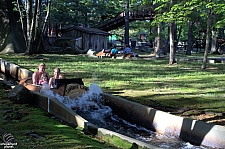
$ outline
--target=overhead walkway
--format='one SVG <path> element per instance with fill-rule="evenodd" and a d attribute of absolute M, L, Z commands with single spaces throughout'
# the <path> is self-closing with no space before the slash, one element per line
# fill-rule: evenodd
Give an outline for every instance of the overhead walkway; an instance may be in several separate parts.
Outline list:
<path fill-rule="evenodd" d="M 153 6 L 145 5 L 147 6 L 142 7 L 138 7 L 135 9 L 131 9 L 129 10 L 133 10 L 129 12 L 129 22 L 131 22 L 137 20 L 153 20 L 154 17 Z M 119 27 L 124 25 L 125 23 L 125 11 L 124 11 L 117 15 L 113 18 L 107 21 L 99 26 L 98 29 L 105 31 L 107 31 L 107 32 L 111 30 L 116 29 Z"/>

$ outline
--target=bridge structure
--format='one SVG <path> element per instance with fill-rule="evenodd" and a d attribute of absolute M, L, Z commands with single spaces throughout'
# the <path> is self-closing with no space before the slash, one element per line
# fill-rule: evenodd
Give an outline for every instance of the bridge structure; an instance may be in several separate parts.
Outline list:
<path fill-rule="evenodd" d="M 155 15 L 154 12 L 153 6 L 147 5 L 143 7 L 137 7 L 134 9 L 129 9 L 132 11 L 129 11 L 129 22 L 135 21 L 138 20 L 153 20 Z M 108 32 L 108 31 L 116 29 L 121 26 L 125 25 L 125 16 L 126 12 L 124 11 L 120 13 L 113 18 L 109 20 L 98 26 L 98 29 Z"/>

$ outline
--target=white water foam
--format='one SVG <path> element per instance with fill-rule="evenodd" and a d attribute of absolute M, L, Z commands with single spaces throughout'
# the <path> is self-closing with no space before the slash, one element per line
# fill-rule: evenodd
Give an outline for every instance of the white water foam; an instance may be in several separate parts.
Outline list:
<path fill-rule="evenodd" d="M 70 109 L 72 109 L 76 112 L 77 110 L 82 111 L 88 113 L 88 117 L 94 120 L 97 120 L 101 122 L 104 122 L 104 118 L 108 116 L 112 115 L 112 110 L 110 107 L 102 105 L 102 99 L 100 93 L 101 95 L 102 91 L 101 88 L 97 85 L 93 83 L 89 86 L 89 90 L 80 97 L 79 97 L 76 99 L 70 99 L 70 97 L 66 96 L 61 96 L 58 94 L 54 94 L 52 90 L 50 90 L 50 87 L 46 85 L 42 86 L 42 90 L 41 88 L 40 92 L 46 95 L 53 96 L 56 98 L 67 107 Z M 91 108 L 92 112 L 89 111 Z"/>
<path fill-rule="evenodd" d="M 56 97 L 56 98 L 66 106 L 71 109 L 78 110 L 86 111 L 90 109 L 90 108 L 95 109 L 95 110 L 96 111 L 91 113 L 93 118 L 99 119 L 99 117 L 105 117 L 105 115 L 111 115 L 109 114 L 113 111 L 107 106 L 103 106 L 102 103 L 102 99 L 100 93 L 101 95 L 102 91 L 101 88 L 97 85 L 93 83 L 90 86 L 88 91 L 80 97 L 79 97 L 76 99 L 71 99 L 67 96 L 61 96 L 58 94 L 54 94 L 53 92 L 48 85 L 43 85 L 41 90 L 39 91 L 42 93 L 47 95 Z"/>

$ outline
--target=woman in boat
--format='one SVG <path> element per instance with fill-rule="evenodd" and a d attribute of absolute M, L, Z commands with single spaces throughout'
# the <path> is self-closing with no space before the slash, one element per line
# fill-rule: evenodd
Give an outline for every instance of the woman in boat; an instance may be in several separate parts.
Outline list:
<path fill-rule="evenodd" d="M 39 83 L 39 79 L 40 81 L 42 75 L 43 73 L 46 77 L 47 75 L 47 81 L 48 81 L 50 77 L 48 73 L 46 71 L 45 73 L 46 65 L 44 63 L 40 63 L 38 66 L 38 70 L 37 71 L 33 73 L 32 78 L 32 82 L 34 85 L 38 85 Z"/>
<path fill-rule="evenodd" d="M 50 78 L 49 83 L 50 87 L 52 88 L 56 88 L 55 79 L 59 79 L 60 73 L 60 68 L 56 68 L 54 69 L 54 73 L 53 77 Z"/>

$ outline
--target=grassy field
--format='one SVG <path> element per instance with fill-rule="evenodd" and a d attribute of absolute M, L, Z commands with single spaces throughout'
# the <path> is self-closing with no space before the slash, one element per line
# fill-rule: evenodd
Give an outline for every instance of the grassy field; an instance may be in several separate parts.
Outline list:
<path fill-rule="evenodd" d="M 45 62 L 47 66 L 47 70 L 52 76 L 54 67 L 60 67 L 62 72 L 66 75 L 67 78 L 74 78 L 79 77 L 83 78 L 85 85 L 88 86 L 92 83 L 98 84 L 104 92 L 123 97 L 129 100 L 133 101 L 168 112 L 182 116 L 196 119 L 200 119 L 205 121 L 223 125 L 225 105 L 224 80 L 225 82 L 224 71 L 224 64 L 218 63 L 207 63 L 207 69 L 203 70 L 201 68 L 201 63 L 198 59 L 203 57 L 203 53 L 194 53 L 190 56 L 187 56 L 182 53 L 178 53 L 176 57 L 178 63 L 174 65 L 168 65 L 168 58 L 161 58 L 156 60 L 147 55 L 139 55 L 146 58 L 130 59 L 124 59 L 98 58 L 88 57 L 83 55 L 79 56 L 71 55 L 59 55 L 47 54 L 31 56 L 30 57 L 24 56 L 0 55 L 4 59 L 17 64 L 35 72 L 40 62 Z M 211 57 L 223 57 L 223 55 L 209 55 L 209 59 Z M 213 122 L 213 118 L 221 120 Z"/>
<path fill-rule="evenodd" d="M 123 97 L 128 100 L 134 101 L 139 103 L 181 116 L 204 121 L 220 125 L 225 125 L 225 102 L 224 83 L 225 79 L 224 74 L 224 64 L 218 63 L 207 63 L 207 69 L 203 70 L 201 68 L 201 63 L 198 59 L 203 57 L 203 53 L 194 53 L 190 56 L 187 56 L 182 53 L 178 53 L 176 57 L 178 63 L 174 65 L 168 65 L 168 57 L 157 59 L 153 58 L 148 54 L 141 54 L 142 58 L 132 59 L 124 59 L 98 58 L 88 57 L 84 55 L 74 56 L 76 55 L 66 55 L 46 54 L 30 56 L 0 55 L 0 57 L 10 62 L 20 65 L 29 70 L 36 71 L 37 65 L 41 62 L 45 62 L 47 66 L 47 71 L 52 76 L 54 67 L 60 67 L 62 72 L 66 75 L 67 78 L 75 78 L 79 77 L 83 78 L 85 85 L 88 86 L 92 83 L 98 84 L 104 92 L 110 93 L 114 95 Z M 77 145 L 78 148 L 87 144 L 80 141 Z M 223 55 L 209 55 L 209 57 L 219 57 L 223 58 Z M 59 123 L 58 126 L 67 129 L 67 126 Z M 63 134 L 62 136 L 58 136 L 60 141 L 65 140 Z M 103 144 L 97 141 L 95 147 Z M 70 134 L 72 130 L 68 130 L 69 135 L 66 137 L 71 138 Z M 78 130 L 78 138 L 80 134 L 82 137 L 85 137 Z M 56 131 L 51 138 L 58 133 L 62 132 Z M 41 132 L 41 134 L 49 133 L 51 132 Z M 34 107 L 34 114 L 37 110 Z M 48 127 L 52 127 L 50 123 Z M 43 112 L 41 115 L 45 115 Z"/>

